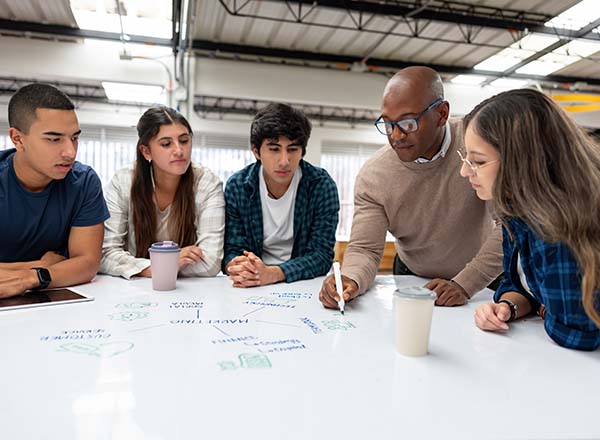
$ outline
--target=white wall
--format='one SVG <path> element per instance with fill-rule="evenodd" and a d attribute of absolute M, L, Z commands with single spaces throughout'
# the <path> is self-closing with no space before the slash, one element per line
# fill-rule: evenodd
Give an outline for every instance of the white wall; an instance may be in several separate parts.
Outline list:
<path fill-rule="evenodd" d="M 159 64 L 151 61 L 139 60 L 119 61 L 119 53 L 122 49 L 121 44 L 92 40 L 69 43 L 6 37 L 0 37 L 0 52 L 2 59 L 1 76 L 13 76 L 21 78 L 54 79 L 76 82 L 82 80 L 101 80 L 164 85 L 167 81 L 167 75 L 165 69 Z M 148 48 L 140 45 L 128 45 L 132 54 L 144 55 L 148 53 Z M 165 48 L 160 53 L 168 55 L 169 49 Z M 169 62 L 167 58 L 163 61 Z"/>

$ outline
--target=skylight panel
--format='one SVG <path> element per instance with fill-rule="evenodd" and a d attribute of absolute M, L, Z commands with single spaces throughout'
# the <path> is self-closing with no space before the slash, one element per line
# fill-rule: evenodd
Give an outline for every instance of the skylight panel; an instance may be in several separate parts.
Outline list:
<path fill-rule="evenodd" d="M 600 18 L 600 8 L 597 0 L 584 0 L 580 2 L 546 23 L 545 26 L 550 27 L 578 30 L 585 27 L 590 23 Z"/>
<path fill-rule="evenodd" d="M 503 72 L 520 63 L 526 59 L 532 56 L 537 52 L 546 48 L 558 41 L 557 37 L 539 34 L 529 34 L 502 51 L 486 59 L 474 66 L 475 70 L 483 70 L 499 72 Z"/>
<path fill-rule="evenodd" d="M 588 41 L 577 40 L 573 40 L 565 45 L 553 51 L 553 53 L 561 54 L 566 55 L 583 58 L 588 57 L 600 51 L 600 42 Z"/>
<path fill-rule="evenodd" d="M 548 61 L 543 61 L 541 58 L 540 60 L 536 60 L 529 63 L 516 70 L 516 73 L 536 75 L 544 76 L 561 69 L 567 65 L 559 63 Z"/>
<path fill-rule="evenodd" d="M 121 8 L 121 21 L 119 17 L 119 11 L 114 0 L 71 0 L 71 7 L 73 14 L 80 29 L 120 33 L 122 20 L 124 34 L 168 39 L 172 38 L 171 3 L 163 0 L 144 0 L 143 2 L 134 0 L 120 0 Z"/>
<path fill-rule="evenodd" d="M 456 77 L 452 78 L 451 82 L 455 84 L 468 85 L 478 85 L 485 81 L 487 79 L 485 76 L 475 75 L 457 75 Z"/>
<path fill-rule="evenodd" d="M 528 85 L 529 81 L 521 79 L 504 78 L 500 78 L 490 82 L 490 86 L 507 89 L 515 89 L 522 88 Z"/>

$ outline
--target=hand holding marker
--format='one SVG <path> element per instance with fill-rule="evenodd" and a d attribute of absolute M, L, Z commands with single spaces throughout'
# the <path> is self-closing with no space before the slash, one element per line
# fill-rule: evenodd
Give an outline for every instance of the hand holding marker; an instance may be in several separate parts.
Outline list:
<path fill-rule="evenodd" d="M 342 315 L 344 315 L 344 310 L 345 302 L 343 296 L 343 286 L 341 278 L 340 266 L 339 262 L 335 261 L 333 265 L 334 276 L 336 288 L 337 293 L 340 299 L 338 301 L 338 306 L 340 310 Z"/>

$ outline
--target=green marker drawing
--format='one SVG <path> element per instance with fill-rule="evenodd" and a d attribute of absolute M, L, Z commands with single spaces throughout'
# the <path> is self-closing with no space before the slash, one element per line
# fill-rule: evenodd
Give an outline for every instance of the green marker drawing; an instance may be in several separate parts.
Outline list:
<path fill-rule="evenodd" d="M 347 321 L 333 320 L 323 320 L 322 323 L 328 330 L 344 330 L 344 331 L 348 330 L 352 328 L 357 328 L 353 324 Z"/>
<path fill-rule="evenodd" d="M 81 354 L 103 358 L 108 358 L 113 357 L 131 350 L 134 346 L 134 344 L 130 342 L 121 341 L 119 342 L 113 342 L 101 344 L 84 343 L 76 342 L 63 344 L 56 350 L 59 352 L 68 352 L 77 354 Z"/>
<path fill-rule="evenodd" d="M 220 361 L 222 362 L 218 362 L 218 364 L 221 368 L 222 371 L 231 370 L 236 370 L 238 367 L 236 363 L 232 361 Z"/>
<path fill-rule="evenodd" d="M 269 359 L 266 355 L 257 353 L 243 353 L 238 356 L 239 362 L 239 367 L 235 361 L 225 361 L 217 362 L 222 371 L 227 371 L 237 370 L 238 368 L 251 369 L 267 369 L 273 367 Z"/>
<path fill-rule="evenodd" d="M 151 307 L 155 307 L 159 304 L 155 302 L 132 302 L 130 303 L 123 303 L 117 304 L 116 303 L 115 308 L 140 309 Z"/>
<path fill-rule="evenodd" d="M 238 356 L 240 363 L 241 368 L 256 369 L 271 368 L 272 364 L 267 356 L 263 354 L 253 353 L 243 353 Z"/>
<path fill-rule="evenodd" d="M 148 317 L 149 313 L 140 311 L 125 311 L 107 315 L 112 319 L 110 320 L 133 321 L 138 319 L 142 319 Z"/>

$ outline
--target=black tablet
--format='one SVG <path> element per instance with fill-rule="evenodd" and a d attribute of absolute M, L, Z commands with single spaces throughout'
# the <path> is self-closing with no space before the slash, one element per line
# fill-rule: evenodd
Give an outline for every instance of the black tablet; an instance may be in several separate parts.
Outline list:
<path fill-rule="evenodd" d="M 0 310 L 11 310 L 23 308 L 71 303 L 87 301 L 92 301 L 93 297 L 77 293 L 69 289 L 60 288 L 62 289 L 41 290 L 29 291 L 24 294 L 8 298 L 4 298 L 0 299 Z"/>

